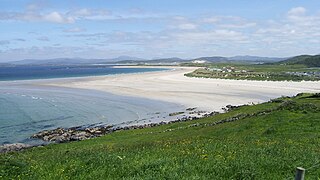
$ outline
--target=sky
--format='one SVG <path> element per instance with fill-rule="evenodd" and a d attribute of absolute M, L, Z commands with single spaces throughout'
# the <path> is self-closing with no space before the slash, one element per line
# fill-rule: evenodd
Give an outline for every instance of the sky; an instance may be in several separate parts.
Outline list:
<path fill-rule="evenodd" d="M 0 0 L 0 62 L 12 61 L 26 59 L 79 58 L 100 58 L 104 59 L 122 56 L 133 56 L 148 59 L 172 57 L 191 58 L 206 56 L 224 56 L 247 55 L 277 57 L 288 57 L 303 54 L 320 54 L 320 0 L 270 0 L 266 1 L 258 0 L 166 0 L 157 1 L 149 0 L 95 0 L 91 1 L 85 0 L 34 0 L 30 1 L 24 0 Z"/>

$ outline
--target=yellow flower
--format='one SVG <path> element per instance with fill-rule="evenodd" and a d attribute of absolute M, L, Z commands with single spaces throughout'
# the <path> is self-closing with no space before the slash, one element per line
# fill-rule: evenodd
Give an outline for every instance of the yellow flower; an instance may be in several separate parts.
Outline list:
<path fill-rule="evenodd" d="M 208 160 L 208 154 L 203 154 L 202 153 L 201 158 L 206 160 L 207 158 Z"/>

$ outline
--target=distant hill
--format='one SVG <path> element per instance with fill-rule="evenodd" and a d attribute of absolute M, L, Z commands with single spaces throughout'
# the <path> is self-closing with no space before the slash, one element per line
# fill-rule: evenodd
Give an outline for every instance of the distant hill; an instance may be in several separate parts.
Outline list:
<path fill-rule="evenodd" d="M 289 65 L 300 64 L 305 65 L 309 67 L 320 67 L 320 55 L 313 55 L 315 56 L 309 55 L 300 55 L 302 56 L 298 56 L 290 58 L 286 60 L 278 62 L 281 64 L 285 64 Z"/>
<path fill-rule="evenodd" d="M 28 59 L 11 62 L 9 63 L 16 65 L 29 65 L 27 64 L 38 65 L 47 64 L 54 65 L 58 65 L 65 64 L 63 65 L 78 64 L 89 64 L 108 63 L 114 63 L 119 61 L 128 60 L 135 60 L 133 61 L 140 60 L 144 60 L 141 58 L 126 56 L 118 56 L 120 57 L 109 59 L 92 59 L 74 58 L 64 58 L 46 59 L 39 60 L 37 59 Z"/>
<path fill-rule="evenodd" d="M 211 57 L 201 57 L 193 59 L 195 61 L 199 61 L 214 62 L 219 62 L 228 61 L 228 58 L 219 56 L 215 56 Z"/>
<path fill-rule="evenodd" d="M 120 61 L 130 60 L 135 61 L 142 61 L 146 59 L 136 57 L 128 56 L 118 56 L 120 57 L 109 59 L 107 60 L 111 61 L 115 61 L 113 62 Z"/>
<path fill-rule="evenodd" d="M 135 63 L 137 64 L 141 63 L 148 64 L 146 63 L 151 64 L 155 64 L 170 63 L 170 64 L 177 63 L 186 62 L 189 60 L 185 60 L 180 58 L 174 57 L 170 57 L 172 58 L 165 58 L 149 60 L 129 60 L 119 61 L 116 63 L 123 64 Z"/>
<path fill-rule="evenodd" d="M 165 58 L 151 59 L 145 59 L 136 57 L 126 56 L 118 56 L 120 57 L 105 59 L 95 59 L 73 58 L 66 58 L 44 59 L 28 59 L 10 62 L 10 64 L 17 65 L 71 65 L 94 64 L 172 64 L 189 63 L 197 61 L 199 62 L 216 63 L 240 62 L 255 63 L 271 63 L 281 61 L 288 58 L 267 57 L 251 56 L 238 56 L 228 57 L 218 56 L 206 57 L 202 57 L 191 59 L 183 59 L 176 57 Z"/>
<path fill-rule="evenodd" d="M 271 57 L 266 57 L 254 56 L 250 56 L 246 55 L 248 56 L 237 56 L 229 57 L 228 60 L 244 61 L 255 61 L 270 62 L 280 61 L 288 59 L 289 58 L 285 58 Z"/>
<path fill-rule="evenodd" d="M 203 60 L 207 62 L 230 62 L 234 61 L 251 62 L 275 62 L 287 59 L 287 58 L 268 57 L 252 56 L 240 56 L 226 57 L 218 56 L 214 56 L 212 57 L 203 57 L 192 59 L 195 60 Z"/>
<path fill-rule="evenodd" d="M 18 65 L 41 65 L 45 64 L 56 65 L 65 64 L 63 65 L 76 64 L 82 64 L 95 63 L 104 62 L 107 60 L 101 59 L 91 59 L 73 58 L 57 58 L 53 59 L 47 59 L 41 60 L 35 59 L 27 59 L 18 61 L 10 62 L 11 64 Z"/>
<path fill-rule="evenodd" d="M 0 66 L 3 67 L 8 66 L 12 66 L 12 64 L 6 63 L 0 63 Z"/>

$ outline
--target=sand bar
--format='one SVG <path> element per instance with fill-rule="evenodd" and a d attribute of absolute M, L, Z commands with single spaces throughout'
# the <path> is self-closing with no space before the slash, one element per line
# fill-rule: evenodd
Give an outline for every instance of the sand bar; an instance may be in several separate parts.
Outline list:
<path fill-rule="evenodd" d="M 169 71 L 153 72 L 133 74 L 125 74 L 105 76 L 53 81 L 49 83 L 45 83 L 45 85 L 59 86 L 76 88 L 91 89 L 98 90 L 120 95 L 134 96 L 177 103 L 189 107 L 197 107 L 203 110 L 219 110 L 223 107 L 229 104 L 236 105 L 252 103 L 260 103 L 283 95 L 287 96 L 291 96 L 301 92 L 320 92 L 320 82 L 288 82 L 284 81 L 280 82 L 268 81 L 227 80 L 221 79 L 191 78 L 183 75 L 197 68 L 191 67 L 176 67 Z"/>

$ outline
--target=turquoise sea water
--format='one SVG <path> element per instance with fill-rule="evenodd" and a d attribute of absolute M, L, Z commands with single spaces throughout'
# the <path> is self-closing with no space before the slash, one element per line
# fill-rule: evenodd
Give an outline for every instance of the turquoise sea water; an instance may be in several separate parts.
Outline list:
<path fill-rule="evenodd" d="M 163 68 L 120 68 L 122 67 L 114 68 L 109 65 L 33 65 L 35 66 L 29 65 L 24 65 L 22 66 L 0 66 L 0 81 L 20 80 L 41 79 L 58 78 L 73 77 L 96 76 L 116 74 L 127 73 L 149 72 L 153 71 L 166 70 Z"/>
<path fill-rule="evenodd" d="M 183 107 L 179 105 L 170 103 L 141 98 L 121 96 L 98 91 L 56 87 L 33 85 L 31 81 L 20 81 L 14 82 L 8 81 L 0 82 L 0 144 L 14 143 L 19 142 L 31 144 L 43 143 L 41 141 L 29 139 L 32 134 L 46 129 L 53 129 L 59 127 L 71 127 L 83 125 L 100 124 L 118 124 L 125 123 L 129 124 L 154 122 L 158 122 L 164 119 L 168 113 L 181 110 Z"/>

